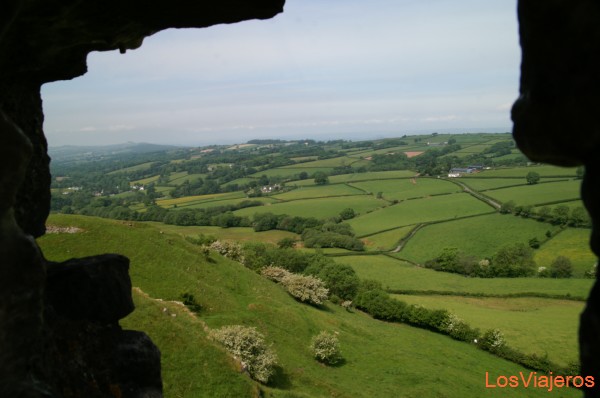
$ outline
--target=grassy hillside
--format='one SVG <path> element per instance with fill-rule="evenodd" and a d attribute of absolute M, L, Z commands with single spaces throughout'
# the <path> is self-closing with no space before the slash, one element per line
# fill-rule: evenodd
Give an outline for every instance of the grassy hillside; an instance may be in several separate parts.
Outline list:
<path fill-rule="evenodd" d="M 435 257 L 445 248 L 454 247 L 470 255 L 480 258 L 492 257 L 501 247 L 518 242 L 527 244 L 530 239 L 536 238 L 541 242 L 547 239 L 544 234 L 548 231 L 556 232 L 560 229 L 553 225 L 511 215 L 489 214 L 476 217 L 429 225 L 422 228 L 409 240 L 399 254 L 403 258 L 416 262 L 422 263 Z"/>
<path fill-rule="evenodd" d="M 122 323 L 124 327 L 143 329 L 159 344 L 163 355 L 165 397 L 243 397 L 258 396 L 261 388 L 264 396 L 283 397 L 448 397 L 521 396 L 541 397 L 549 394 L 544 389 L 532 390 L 512 389 L 498 390 L 485 388 L 485 375 L 510 375 L 529 371 L 466 344 L 424 330 L 376 321 L 358 312 L 347 312 L 340 307 L 328 304 L 321 308 L 299 304 L 278 286 L 238 264 L 213 254 L 210 261 L 205 260 L 197 247 L 170 233 L 148 224 L 105 220 L 76 216 L 51 216 L 49 224 L 82 228 L 83 232 L 72 234 L 51 234 L 38 239 L 48 259 L 57 260 L 106 252 L 120 252 L 130 257 L 132 283 L 141 290 L 135 297 L 138 309 Z M 229 324 L 242 324 L 255 326 L 264 334 L 279 356 L 280 369 L 270 386 L 260 386 L 239 372 L 239 366 L 206 337 L 205 327 L 213 328 Z M 338 331 L 345 362 L 336 367 L 324 367 L 313 360 L 307 347 L 311 337 L 321 330 Z M 198 316 L 192 316 L 179 305 L 161 300 L 177 300 L 184 291 L 193 294 L 203 309 Z M 563 390 L 560 396 L 580 396 L 577 391 Z"/>
<path fill-rule="evenodd" d="M 348 196 L 310 199 L 278 203 L 266 206 L 245 208 L 234 212 L 237 216 L 251 216 L 257 213 L 264 213 L 269 212 L 275 214 L 285 214 L 294 216 L 323 218 L 327 218 L 337 216 L 344 208 L 353 208 L 356 213 L 364 214 L 373 210 L 387 203 L 370 195 L 357 195 L 355 196 Z"/>
<path fill-rule="evenodd" d="M 481 214 L 492 211 L 491 207 L 465 193 L 456 193 L 452 194 L 430 197 L 418 200 L 408 200 L 370 213 L 353 219 L 349 221 L 358 236 L 362 236 L 372 234 L 389 229 L 404 226 L 425 222 L 438 221 L 479 214 Z"/>
<path fill-rule="evenodd" d="M 428 291 L 492 295 L 503 295 L 524 293 L 560 295 L 584 298 L 588 296 L 593 280 L 584 279 L 512 278 L 471 278 L 456 274 L 434 271 L 430 269 L 422 268 L 385 255 L 371 255 L 367 256 L 345 256 L 337 258 L 335 261 L 353 266 L 360 278 L 378 280 L 386 287 L 393 290 Z"/>
<path fill-rule="evenodd" d="M 502 331 L 508 344 L 526 353 L 547 354 L 550 360 L 563 365 L 578 360 L 578 350 L 577 329 L 579 321 L 579 316 L 585 306 L 583 302 L 534 298 L 485 298 L 450 296 L 396 295 L 400 299 L 409 303 L 422 305 L 427 308 L 440 309 L 447 309 L 466 321 L 471 325 L 485 330 L 497 328 Z"/>

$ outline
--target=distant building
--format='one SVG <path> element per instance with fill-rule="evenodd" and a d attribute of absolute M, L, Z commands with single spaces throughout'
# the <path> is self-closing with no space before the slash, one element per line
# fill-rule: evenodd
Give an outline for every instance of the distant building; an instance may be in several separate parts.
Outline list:
<path fill-rule="evenodd" d="M 261 188 L 261 192 L 264 193 L 271 193 L 277 191 L 278 191 L 282 188 L 281 187 L 279 184 L 276 184 L 268 186 L 264 186 Z"/>
<path fill-rule="evenodd" d="M 470 174 L 476 171 L 476 169 L 471 167 L 467 167 L 469 168 L 454 168 L 449 171 L 448 176 L 448 177 L 452 178 L 459 177 L 463 174 Z"/>

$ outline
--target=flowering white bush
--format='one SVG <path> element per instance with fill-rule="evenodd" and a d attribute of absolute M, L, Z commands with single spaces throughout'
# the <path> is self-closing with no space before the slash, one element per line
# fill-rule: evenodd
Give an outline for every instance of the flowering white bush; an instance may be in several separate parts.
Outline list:
<path fill-rule="evenodd" d="M 484 349 L 491 351 L 497 350 L 504 346 L 505 344 L 504 336 L 499 329 L 493 329 L 486 332 L 481 340 L 481 344 Z"/>
<path fill-rule="evenodd" d="M 252 378 L 266 384 L 274 372 L 274 367 L 277 362 L 277 357 L 275 353 L 264 341 L 264 336 L 253 327 L 248 327 L 240 325 L 230 325 L 209 332 L 209 336 L 223 345 L 232 355 L 240 360 L 243 369 L 247 371 Z"/>
<path fill-rule="evenodd" d="M 282 281 L 284 277 L 291 275 L 291 272 L 283 268 L 279 267 L 271 266 L 266 266 L 268 267 L 264 267 L 261 271 L 261 275 L 269 279 L 278 283 Z"/>
<path fill-rule="evenodd" d="M 339 346 L 339 341 L 336 335 L 322 330 L 317 336 L 313 337 L 310 347 L 315 358 L 320 362 L 330 365 L 336 364 L 342 359 Z"/>
<path fill-rule="evenodd" d="M 327 301 L 329 291 L 325 286 L 322 280 L 313 276 L 307 276 L 290 273 L 290 274 L 282 278 L 281 283 L 288 291 L 291 295 L 303 302 L 307 302 L 313 304 L 322 304 L 326 299 Z"/>
<path fill-rule="evenodd" d="M 223 256 L 242 263 L 244 262 L 243 252 L 242 248 L 239 244 L 235 242 L 221 241 L 217 240 L 210 244 L 210 249 L 216 251 Z"/>
<path fill-rule="evenodd" d="M 449 314 L 449 315 L 446 320 L 443 324 L 442 326 L 443 330 L 449 334 L 450 334 L 457 329 L 460 324 L 464 323 L 464 321 L 456 315 L 454 314 Z"/>

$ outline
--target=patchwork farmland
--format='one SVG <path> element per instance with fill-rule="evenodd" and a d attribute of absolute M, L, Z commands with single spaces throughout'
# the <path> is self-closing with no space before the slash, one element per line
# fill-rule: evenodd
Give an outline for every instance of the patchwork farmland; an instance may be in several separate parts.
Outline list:
<path fill-rule="evenodd" d="M 481 332 L 498 329 L 509 347 L 567 369 L 577 360 L 577 320 L 593 282 L 596 260 L 588 245 L 589 221 L 579 198 L 580 170 L 527 163 L 506 134 L 429 135 L 366 142 L 296 143 L 255 143 L 182 151 L 158 161 L 145 161 L 105 173 L 129 188 L 126 192 L 105 193 L 90 191 L 95 196 L 84 205 L 64 198 L 80 198 L 74 176 L 64 175 L 52 192 L 57 206 L 50 221 L 58 226 L 78 226 L 88 235 L 102 237 L 91 243 L 82 239 L 83 234 L 45 236 L 40 242 L 53 260 L 123 248 L 132 259 L 133 282 L 152 297 L 178 301 L 182 292 L 194 293 L 203 309 L 198 319 L 211 328 L 235 322 L 257 325 L 274 337 L 285 370 L 272 385 L 259 387 L 266 396 L 286 396 L 283 379 L 290 378 L 290 396 L 352 395 L 352 388 L 346 387 L 353 371 L 387 375 L 378 382 L 366 381 L 371 396 L 385 396 L 397 388 L 397 375 L 402 374 L 402 388 L 408 388 L 403 370 L 386 373 L 396 362 L 362 363 L 361 355 L 386 349 L 372 339 L 379 339 L 396 347 L 398 356 L 418 362 L 420 378 L 428 367 L 417 361 L 418 354 L 403 342 L 409 336 L 453 357 L 470 356 L 498 370 L 507 364 L 517 373 L 522 366 L 476 350 L 474 346 L 410 326 L 374 321 L 361 312 L 341 309 L 335 296 L 322 307 L 303 306 L 293 301 L 270 282 L 266 283 L 249 266 L 231 262 L 202 246 L 214 240 L 240 243 L 249 250 L 266 244 L 266 250 L 286 250 L 290 259 L 299 253 L 347 267 L 364 283 L 381 287 L 383 294 L 420 310 L 446 310 Z M 431 264 L 452 254 L 474 266 L 487 268 L 504 248 L 518 245 L 531 253 L 536 272 L 519 277 L 483 277 L 461 274 L 454 269 L 434 269 Z M 344 351 L 347 363 L 337 368 L 316 368 L 297 347 L 306 347 L 306 338 L 326 325 L 334 325 L 345 345 L 356 344 Z M 170 393 L 186 396 L 176 385 L 195 382 L 173 371 L 182 364 L 217 381 L 220 375 L 188 361 L 168 337 L 172 331 L 154 331 L 165 344 L 170 367 Z M 249 382 L 236 372 L 206 338 L 199 323 L 192 319 L 185 327 L 197 327 L 200 334 L 185 331 L 187 338 L 203 342 L 196 349 L 216 358 L 220 372 L 235 375 L 236 389 L 245 393 Z M 158 325 L 155 303 L 139 293 L 135 298 L 142 310 L 125 322 Z M 469 388 L 453 395 L 420 383 L 414 391 L 428 395 L 470 396 Z M 559 256 L 568 259 L 570 277 L 549 274 Z M 307 381 L 324 372 L 328 387 L 314 386 Z M 317 228 L 323 239 L 309 245 L 308 230 Z M 339 234 L 361 243 L 348 248 L 339 244 Z M 296 363 L 313 376 L 308 379 L 290 367 Z M 281 313 L 291 317 L 282 329 Z M 451 178 L 451 168 L 466 170 Z M 527 177 L 532 173 L 539 177 L 532 183 Z M 108 221 L 88 216 L 118 219 Z"/>

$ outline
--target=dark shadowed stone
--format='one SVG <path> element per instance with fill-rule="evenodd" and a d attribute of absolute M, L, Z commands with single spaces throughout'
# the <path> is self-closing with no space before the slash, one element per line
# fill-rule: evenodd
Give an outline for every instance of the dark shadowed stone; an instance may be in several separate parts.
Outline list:
<path fill-rule="evenodd" d="M 124 331 L 121 339 L 116 348 L 116 356 L 114 364 L 124 396 L 131 397 L 138 397 L 153 398 L 161 396 L 162 387 L 160 369 L 160 352 L 147 335 L 141 332 L 133 331 Z"/>
<path fill-rule="evenodd" d="M 129 261 L 126 257 L 115 254 L 107 254 L 98 256 L 69 260 L 62 263 L 50 263 L 47 268 L 46 305 L 52 308 L 58 316 L 73 320 L 89 320 L 109 323 L 118 321 L 135 310 L 131 294 L 131 281 L 128 273 Z"/>
<path fill-rule="evenodd" d="M 522 54 L 520 96 L 513 106 L 512 117 L 514 122 L 513 133 L 520 149 L 532 160 L 568 166 L 578 165 L 598 156 L 600 140 L 600 119 L 597 115 L 600 107 L 600 3 L 596 0 L 565 0 L 533 1 L 521 0 L 518 5 L 519 27 Z"/>
<path fill-rule="evenodd" d="M 160 353 L 158 349 L 144 333 L 123 330 L 116 324 L 100 324 L 96 322 L 59 319 L 50 319 L 46 325 L 47 346 L 44 366 L 45 376 L 56 396 L 74 398 L 118 397 L 125 398 L 158 398 L 162 396 Z"/>
<path fill-rule="evenodd" d="M 564 166 L 584 164 L 586 169 L 582 188 L 582 198 L 593 222 L 591 246 L 596 256 L 600 255 L 600 120 L 598 116 L 600 108 L 600 3 L 596 0 L 552 0 L 546 1 L 520 0 L 518 4 L 519 25 L 522 54 L 520 95 L 511 110 L 514 123 L 513 134 L 519 147 L 530 159 Z M 580 354 L 582 373 L 595 377 L 595 388 L 585 389 L 585 397 L 600 397 L 600 289 L 597 278 L 582 316 L 579 331 Z"/>

